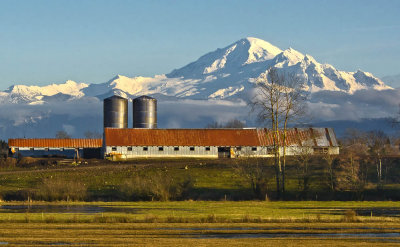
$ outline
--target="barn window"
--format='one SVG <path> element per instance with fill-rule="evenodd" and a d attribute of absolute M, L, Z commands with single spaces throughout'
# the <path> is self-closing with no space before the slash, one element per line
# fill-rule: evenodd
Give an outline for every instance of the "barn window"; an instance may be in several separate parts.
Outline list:
<path fill-rule="evenodd" d="M 132 151 L 132 147 L 127 147 L 128 152 L 129 151 Z"/>
<path fill-rule="evenodd" d="M 236 147 L 236 151 L 241 151 L 242 147 Z"/>
<path fill-rule="evenodd" d="M 117 151 L 117 148 L 116 147 L 112 147 L 112 151 Z"/>
<path fill-rule="evenodd" d="M 179 151 L 179 147 L 174 147 L 174 151 Z"/>
<path fill-rule="evenodd" d="M 49 151 L 49 148 L 45 148 L 45 151 Z"/>
<path fill-rule="evenodd" d="M 158 147 L 159 152 L 160 151 L 164 151 L 164 148 L 162 147 Z"/>
<path fill-rule="evenodd" d="M 327 154 L 328 152 L 328 148 L 314 148 L 314 153 L 317 154 Z"/>
<path fill-rule="evenodd" d="M 30 151 L 34 151 L 34 148 L 30 148 Z"/>
<path fill-rule="evenodd" d="M 190 151 L 194 151 L 195 149 L 195 147 L 190 147 Z"/>
<path fill-rule="evenodd" d="M 210 147 L 205 147 L 205 151 L 210 151 Z"/>
<path fill-rule="evenodd" d="M 252 147 L 251 151 L 252 150 L 253 151 L 257 151 L 257 147 Z"/>
<path fill-rule="evenodd" d="M 60 148 L 59 151 L 64 151 L 64 148 Z"/>
<path fill-rule="evenodd" d="M 148 151 L 148 147 L 143 147 L 143 151 Z"/>

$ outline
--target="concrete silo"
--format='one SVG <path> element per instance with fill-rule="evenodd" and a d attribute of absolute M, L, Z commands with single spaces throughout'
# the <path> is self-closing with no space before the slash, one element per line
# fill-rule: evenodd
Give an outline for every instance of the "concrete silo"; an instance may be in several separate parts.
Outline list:
<path fill-rule="evenodd" d="M 133 128 L 147 128 L 151 129 L 153 128 L 157 128 L 157 100 L 151 97 L 147 96 L 142 96 L 133 100 Z"/>
<path fill-rule="evenodd" d="M 114 95 L 108 98 L 104 99 L 103 103 L 104 103 L 103 107 L 104 113 L 104 128 L 128 128 L 128 100 L 122 97 Z"/>

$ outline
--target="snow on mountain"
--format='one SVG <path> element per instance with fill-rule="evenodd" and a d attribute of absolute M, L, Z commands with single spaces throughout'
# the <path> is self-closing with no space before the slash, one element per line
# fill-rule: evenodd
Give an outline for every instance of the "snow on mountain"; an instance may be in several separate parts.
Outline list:
<path fill-rule="evenodd" d="M 282 52 L 279 48 L 263 40 L 249 37 L 249 38 L 242 39 L 222 49 L 218 49 L 201 57 L 196 61 L 185 66 L 179 69 L 174 70 L 166 76 L 170 78 L 176 77 L 193 78 L 203 78 L 204 75 L 220 73 L 230 74 L 234 73 L 239 69 L 246 65 L 269 60 L 273 58 L 277 55 Z"/>
<path fill-rule="evenodd" d="M 157 75 L 154 77 L 135 77 L 131 78 L 124 76 L 118 75 L 106 83 L 98 84 L 91 84 L 86 88 L 81 91 L 86 95 L 94 97 L 103 98 L 113 95 L 117 95 L 129 98 L 130 97 L 134 97 L 140 95 L 162 95 L 182 98 L 189 97 L 197 92 L 195 85 L 198 80 L 192 79 L 172 78 L 168 78 L 164 75 Z"/>
<path fill-rule="evenodd" d="M 270 67 L 274 67 L 283 73 L 295 73 L 304 80 L 305 88 L 311 93 L 325 90 L 345 92 L 351 94 L 358 90 L 372 88 L 377 90 L 392 89 L 370 73 L 360 71 L 354 72 L 339 71 L 331 65 L 318 63 L 312 56 L 303 54 L 292 48 L 282 50 L 265 41 L 255 38 L 245 38 L 234 43 L 222 49 L 218 49 L 201 57 L 196 61 L 173 71 L 166 77 L 173 78 L 177 77 L 186 79 L 193 78 L 198 79 L 198 87 L 204 86 L 209 89 L 194 95 L 192 97 L 205 98 L 216 98 L 214 99 L 241 97 L 252 87 L 251 83 L 255 81 L 261 74 L 266 72 Z M 210 80 L 210 75 L 214 78 Z"/>
<path fill-rule="evenodd" d="M 39 86 L 14 85 L 10 87 L 5 91 L 1 92 L 0 96 L 2 99 L 2 101 L 8 101 L 14 103 L 25 103 L 36 104 L 43 103 L 43 97 L 48 96 L 67 95 L 74 98 L 79 98 L 85 96 L 81 89 L 88 87 L 88 84 L 82 83 L 77 83 L 73 81 L 69 80 L 62 84 L 53 84 L 41 87 Z"/>
<path fill-rule="evenodd" d="M 151 77 L 129 77 L 118 75 L 104 83 L 96 84 L 77 83 L 72 81 L 44 86 L 14 85 L 0 93 L 0 138 L 19 137 L 53 137 L 56 132 L 63 129 L 75 137 L 81 137 L 86 130 L 102 132 L 102 99 L 112 95 L 118 95 L 130 98 L 142 95 L 150 95 L 163 102 L 159 104 L 159 127 L 164 128 L 194 127 L 200 128 L 212 121 L 221 122 L 236 118 L 254 126 L 254 121 L 249 115 L 246 103 L 256 80 L 272 66 L 282 73 L 293 73 L 302 78 L 305 88 L 311 95 L 308 105 L 316 120 L 354 120 L 373 117 L 377 118 L 391 116 L 397 112 L 400 90 L 394 90 L 370 73 L 359 70 L 355 72 L 347 72 L 338 70 L 331 65 L 318 63 L 313 57 L 290 48 L 283 50 L 263 40 L 255 38 L 245 38 L 225 47 L 206 54 L 195 61 L 168 74 Z"/>
<path fill-rule="evenodd" d="M 293 72 L 303 78 L 304 78 L 305 87 L 310 93 L 324 90 L 345 92 L 351 94 L 358 90 L 373 88 L 377 90 L 393 89 L 386 85 L 379 79 L 375 77 L 370 73 L 359 70 L 356 72 L 347 72 L 338 70 L 329 64 L 319 64 L 311 55 L 305 55 L 291 48 L 289 48 L 276 56 L 274 59 L 274 65 L 272 66 L 285 73 Z"/>
<path fill-rule="evenodd" d="M 313 57 L 290 48 L 283 50 L 261 39 L 249 37 L 240 40 L 224 48 L 208 53 L 191 63 L 166 75 L 157 75 L 153 77 L 129 77 L 118 75 L 105 83 L 93 84 L 78 83 L 71 81 L 61 84 L 53 84 L 41 87 L 35 86 L 15 85 L 0 93 L 0 102 L 40 104 L 50 101 L 59 100 L 71 100 L 87 96 L 101 99 L 115 94 L 125 97 L 133 97 L 144 94 L 162 97 L 189 99 L 245 99 L 257 78 L 271 67 L 276 67 L 281 73 L 294 73 L 301 77 L 307 91 L 311 93 L 327 90 L 342 92 L 350 94 L 362 89 L 373 89 L 377 90 L 392 89 L 370 73 L 359 70 L 355 72 L 338 71 L 332 65 L 318 63 Z"/>

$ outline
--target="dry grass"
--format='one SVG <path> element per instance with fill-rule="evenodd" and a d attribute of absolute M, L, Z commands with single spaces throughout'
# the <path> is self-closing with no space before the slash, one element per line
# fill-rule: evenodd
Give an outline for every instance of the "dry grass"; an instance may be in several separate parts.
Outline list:
<path fill-rule="evenodd" d="M 0 210 L 0 222 L 44 222 L 44 217 L 55 216 L 55 222 L 98 222 L 102 219 L 93 219 L 100 216 L 108 217 L 107 221 L 124 222 L 191 222 L 195 223 L 208 222 L 230 222 L 234 223 L 245 222 L 263 223 L 274 222 L 370 222 L 400 222 L 396 209 L 400 207 L 400 202 L 283 202 L 245 201 L 241 202 L 221 201 L 199 201 L 145 202 L 67 202 L 63 201 L 53 203 L 32 201 L 34 202 L 4 202 L 0 204 L 18 208 L 27 207 L 17 213 L 12 209 L 8 210 L 4 209 Z M 371 216 L 370 211 L 379 210 L 388 212 L 387 216 L 379 216 L 375 213 Z M 85 208 L 92 210 L 98 208 L 102 213 L 84 213 Z M 74 209 L 69 213 L 65 213 L 66 207 Z M 361 215 L 356 215 L 358 212 L 365 212 Z M 58 213 L 57 209 L 64 213 Z"/>
<path fill-rule="evenodd" d="M 86 198 L 87 190 L 87 186 L 79 180 L 69 180 L 58 178 L 58 179 L 50 177 L 50 178 L 44 178 L 33 195 L 33 198 L 37 200 L 54 201 L 67 201 L 71 200 L 75 201 L 82 200 Z"/>
<path fill-rule="evenodd" d="M 125 224 L 115 223 L 111 224 L 105 223 L 87 223 L 83 224 L 77 223 L 64 224 L 46 223 L 33 223 L 29 224 L 21 223 L 1 224 L 0 231 L 1 241 L 10 244 L 43 246 L 54 245 L 89 245 L 112 246 L 186 246 L 190 245 L 197 246 L 307 246 L 315 245 L 320 246 L 377 246 L 381 245 L 390 246 L 391 242 L 385 242 L 378 238 L 355 237 L 351 238 L 345 237 L 334 238 L 324 237 L 295 237 L 251 238 L 226 239 L 222 238 L 201 238 L 210 235 L 217 236 L 227 234 L 279 234 L 284 233 L 288 234 L 339 233 L 370 233 L 375 231 L 367 228 L 377 229 L 381 232 L 387 231 L 392 228 L 399 228 L 400 224 L 378 224 L 342 223 L 338 224 L 318 223 L 299 223 L 277 223 L 263 224 L 245 223 L 229 224 L 207 223 L 195 224 L 145 223 Z M 399 241 L 398 237 L 391 240 Z"/>

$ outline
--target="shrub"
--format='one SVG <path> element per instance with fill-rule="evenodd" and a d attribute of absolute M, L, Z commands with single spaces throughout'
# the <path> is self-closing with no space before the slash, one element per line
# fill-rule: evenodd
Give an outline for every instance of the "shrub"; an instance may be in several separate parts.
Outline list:
<path fill-rule="evenodd" d="M 151 199 L 151 195 L 150 188 L 151 184 L 149 183 L 148 179 L 137 176 L 133 177 L 133 178 L 125 180 L 120 187 L 120 191 L 122 194 L 125 200 L 132 201 L 143 200 L 147 200 Z"/>
<path fill-rule="evenodd" d="M 58 201 L 63 200 L 67 201 L 72 200 L 85 200 L 87 193 L 87 186 L 83 183 L 79 181 L 66 180 L 62 179 L 54 178 L 46 178 L 42 180 L 42 183 L 38 186 L 38 190 L 34 194 L 34 199 L 38 200 L 53 201 Z"/>
<path fill-rule="evenodd" d="M 207 217 L 205 222 L 210 223 L 216 223 L 217 221 L 217 216 L 216 218 L 215 214 L 210 214 L 212 215 L 208 215 L 208 217 Z"/>
<path fill-rule="evenodd" d="M 157 216 L 153 215 L 146 215 L 144 219 L 144 222 L 147 223 L 155 223 L 159 222 L 159 218 Z"/>
<path fill-rule="evenodd" d="M 37 162 L 37 159 L 30 157 L 20 157 L 19 156 L 17 165 L 23 167 L 28 167 L 32 165 Z"/>
<path fill-rule="evenodd" d="M 193 187 L 193 181 L 191 177 L 187 177 L 182 181 L 177 181 L 171 176 L 167 173 L 163 171 L 156 171 L 154 174 L 150 174 L 146 176 L 141 176 L 137 175 L 125 181 L 120 187 L 120 191 L 126 200 L 156 200 L 160 201 L 177 200 L 183 199 L 187 197 Z"/>
<path fill-rule="evenodd" d="M 9 167 L 7 168 L 15 167 L 17 163 L 17 159 L 11 157 L 7 157 L 5 158 L 1 158 L 0 161 L 0 166 L 3 167 Z"/>
<path fill-rule="evenodd" d="M 128 217 L 126 216 L 95 216 L 92 221 L 94 223 L 129 223 L 130 221 Z"/>
<path fill-rule="evenodd" d="M 347 210 L 346 210 L 344 214 L 344 221 L 349 222 L 355 222 L 357 219 L 357 215 L 355 211 L 351 209 Z"/>
<path fill-rule="evenodd" d="M 45 218 L 45 222 L 48 223 L 55 223 L 56 222 L 56 218 L 53 216 L 49 216 Z"/>
<path fill-rule="evenodd" d="M 25 201 L 31 198 L 32 192 L 33 194 L 32 190 L 28 189 L 24 189 L 20 190 L 13 190 L 5 191 L 1 192 L 0 197 L 3 199 L 1 200 L 10 201 Z"/>

